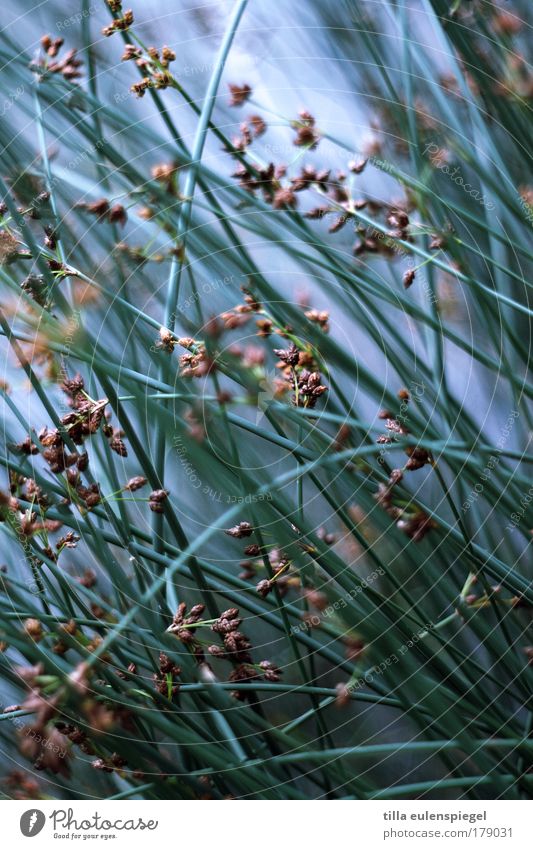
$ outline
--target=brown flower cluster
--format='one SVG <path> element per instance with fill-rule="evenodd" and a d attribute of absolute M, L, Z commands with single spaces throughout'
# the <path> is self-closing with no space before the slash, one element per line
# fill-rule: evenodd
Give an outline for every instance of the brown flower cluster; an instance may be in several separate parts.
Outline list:
<path fill-rule="evenodd" d="M 46 56 L 38 61 L 37 66 L 41 73 L 61 74 L 68 82 L 76 82 L 81 76 L 80 68 L 83 63 L 81 59 L 77 58 L 77 53 L 76 49 L 70 49 L 60 60 L 56 58 L 64 43 L 63 38 L 58 38 L 52 39 L 50 35 L 43 35 L 41 38 L 41 46 Z"/>
<path fill-rule="evenodd" d="M 163 503 L 168 497 L 168 491 L 164 489 L 159 489 L 151 492 L 149 496 L 149 506 L 152 511 L 153 512 L 161 514 L 164 513 Z"/>
<path fill-rule="evenodd" d="M 292 586 L 300 586 L 300 580 L 298 576 L 289 572 L 292 562 L 285 552 L 277 546 L 269 547 L 269 551 L 256 543 L 249 543 L 244 548 L 243 554 L 248 558 L 259 558 L 255 560 L 245 560 L 240 563 L 242 571 L 239 577 L 244 580 L 255 580 L 259 569 L 263 568 L 265 559 L 267 560 L 272 571 L 272 576 L 259 581 L 256 586 L 256 590 L 260 596 L 264 598 L 271 593 L 275 586 L 282 598 Z M 224 532 L 236 539 L 241 539 L 251 536 L 254 529 L 248 522 L 243 521 Z"/>
<path fill-rule="evenodd" d="M 321 383 L 322 379 L 312 355 L 300 349 L 292 342 L 288 349 L 274 349 L 274 353 L 279 357 L 280 362 L 278 366 L 281 370 L 285 380 L 294 390 L 292 401 L 295 406 L 307 408 L 314 408 L 318 400 L 329 389 Z"/>
<path fill-rule="evenodd" d="M 111 204 L 107 198 L 101 198 L 89 203 L 81 202 L 76 205 L 84 209 L 91 214 L 97 217 L 99 221 L 106 221 L 123 225 L 127 222 L 127 211 L 121 203 Z"/>
<path fill-rule="evenodd" d="M 263 135 L 267 129 L 267 124 L 261 116 L 257 115 L 253 115 L 239 125 L 240 135 L 232 137 L 232 145 L 235 150 L 243 152 L 252 144 L 253 140 Z"/>
<path fill-rule="evenodd" d="M 212 644 L 206 649 L 211 657 L 230 662 L 234 666 L 228 681 L 246 683 L 262 678 L 272 681 L 278 681 L 281 671 L 271 662 L 265 659 L 257 665 L 253 663 L 251 653 L 252 645 L 248 637 L 239 630 L 242 620 L 239 616 L 239 608 L 231 608 L 222 612 L 217 619 L 203 622 L 201 618 L 205 608 L 202 604 L 195 604 L 187 614 L 187 604 L 181 603 L 168 630 L 176 635 L 193 653 L 199 663 L 206 667 L 205 655 L 202 644 L 195 635 L 199 627 L 208 627 L 220 637 L 221 644 Z M 239 690 L 233 692 L 234 697 L 242 701 L 251 695 Z"/>
<path fill-rule="evenodd" d="M 386 420 L 386 427 L 389 434 L 378 437 L 377 444 L 391 444 L 396 441 L 399 436 L 406 435 L 410 433 L 409 429 L 406 424 L 406 416 L 402 412 L 395 418 L 388 410 L 382 410 L 379 414 L 379 418 Z M 405 470 L 410 471 L 414 471 L 423 467 L 428 464 L 432 466 L 433 460 L 431 453 L 423 447 L 407 445 L 404 449 L 405 453 L 409 458 L 405 466 Z M 405 389 L 401 389 L 398 394 L 399 397 L 402 402 L 402 410 L 406 409 L 410 399 L 409 392 Z"/>
<path fill-rule="evenodd" d="M 403 475 L 400 469 L 394 469 L 391 474 L 386 485 L 381 483 L 375 496 L 377 503 L 395 520 L 397 528 L 402 531 L 417 543 L 422 540 L 428 532 L 437 527 L 437 523 L 419 507 L 411 504 L 407 507 L 399 507 L 394 504 L 393 493 L 394 488 L 401 480 Z"/>
<path fill-rule="evenodd" d="M 122 61 L 134 61 L 145 75 L 142 80 L 132 85 L 129 89 L 139 97 L 143 97 L 148 88 L 165 89 L 174 84 L 174 79 L 169 70 L 169 66 L 176 58 L 175 52 L 166 45 L 159 50 L 154 47 L 149 47 L 145 55 L 140 48 L 128 43 L 122 56 Z"/>
<path fill-rule="evenodd" d="M 174 633 L 184 644 L 192 644 L 195 640 L 194 635 L 196 623 L 200 622 L 203 613 L 205 609 L 205 605 L 201 604 L 195 604 L 187 614 L 187 603 L 181 602 L 173 618 L 173 622 L 167 629 L 169 633 Z"/>
<path fill-rule="evenodd" d="M 409 458 L 403 469 L 394 469 L 391 473 L 387 483 L 381 483 L 375 496 L 377 501 L 396 522 L 396 526 L 416 542 L 420 541 L 429 531 L 437 526 L 434 520 L 430 517 L 420 508 L 413 504 L 401 507 L 394 504 L 393 489 L 401 483 L 405 471 L 414 471 L 433 464 L 433 457 L 428 450 L 420 446 L 405 446 L 404 450 Z M 402 413 L 394 419 L 390 411 L 384 410 L 380 412 L 379 417 L 386 420 L 386 427 L 389 433 L 377 438 L 378 444 L 391 444 L 401 435 L 407 435 L 410 431 L 406 424 L 406 416 Z M 410 399 L 409 391 L 402 389 L 397 393 L 402 403 L 402 410 L 406 409 Z"/>
<path fill-rule="evenodd" d="M 180 686 L 177 680 L 181 673 L 181 668 L 170 659 L 165 653 L 161 652 L 159 656 L 159 672 L 153 676 L 156 689 L 161 695 L 171 699 L 179 693 Z"/>
<path fill-rule="evenodd" d="M 108 25 L 102 28 L 102 34 L 107 37 L 119 31 L 126 31 L 134 22 L 134 16 L 132 10 L 126 10 L 121 17 L 117 17 Z M 120 4 L 115 3 L 115 9 L 112 11 L 120 11 Z"/>
<path fill-rule="evenodd" d="M 34 770 L 46 770 L 68 777 L 70 773 L 69 761 L 72 756 L 70 750 L 66 748 L 64 738 L 52 723 L 58 709 L 58 700 L 56 696 L 45 697 L 38 682 L 39 676 L 43 675 L 45 669 L 41 663 L 33 667 L 22 667 L 17 670 L 19 677 L 26 682 L 30 692 L 20 708 L 32 711 L 32 724 L 23 727 L 18 731 L 19 741 L 19 749 L 24 756 L 33 762 Z"/>
<path fill-rule="evenodd" d="M 242 105 L 244 103 L 249 99 L 252 93 L 251 87 L 245 83 L 240 85 L 229 83 L 228 85 L 231 97 L 230 100 L 229 105 L 233 107 Z"/>
<path fill-rule="evenodd" d="M 306 110 L 299 111 L 299 119 L 292 124 L 296 132 L 296 136 L 294 140 L 294 144 L 299 147 L 306 147 L 312 150 L 316 148 L 320 139 L 320 135 L 316 128 L 316 122 L 314 116 Z"/>
<path fill-rule="evenodd" d="M 326 192 L 339 203 L 348 201 L 348 195 L 342 184 L 346 176 L 340 172 L 336 178 L 332 177 L 329 170 L 318 170 L 312 166 L 306 165 L 301 168 L 300 174 L 295 177 L 287 178 L 287 166 L 283 164 L 276 165 L 272 162 L 263 167 L 249 166 L 241 161 L 232 176 L 238 180 L 238 186 L 254 196 L 259 190 L 265 202 L 272 205 L 274 209 L 296 208 L 298 202 L 297 193 L 314 188 Z M 307 212 L 305 217 L 314 218 L 319 218 L 330 212 L 329 207 L 320 207 Z M 238 146 L 242 138 L 234 140 L 239 150 L 243 150 L 243 145 Z M 251 141 L 251 135 L 245 142 L 244 147 Z M 336 224 L 336 230 L 341 228 Z"/>

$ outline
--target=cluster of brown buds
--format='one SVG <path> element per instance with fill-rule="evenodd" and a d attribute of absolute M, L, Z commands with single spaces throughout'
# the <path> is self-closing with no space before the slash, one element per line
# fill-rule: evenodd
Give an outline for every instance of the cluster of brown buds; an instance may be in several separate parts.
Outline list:
<path fill-rule="evenodd" d="M 77 483 L 75 487 L 77 495 L 84 502 L 86 509 L 91 509 L 101 502 L 101 498 L 99 483 L 92 483 L 87 486 Z"/>
<path fill-rule="evenodd" d="M 19 537 L 29 537 L 36 533 L 44 532 L 48 534 L 57 532 L 62 526 L 62 522 L 55 519 L 43 518 L 42 513 L 39 517 L 30 509 L 24 510 L 19 500 L 13 496 L 9 497 L 0 491 L 0 522 L 8 521 L 17 532 Z M 64 548 L 75 548 L 79 537 L 70 530 L 66 535 L 57 540 L 54 550 L 50 544 L 45 545 L 43 552 L 48 559 L 55 562 Z M 22 491 L 23 483 L 20 483 L 20 498 L 35 503 L 29 493 Z M 31 555 L 31 559 L 38 567 L 42 565 L 40 559 L 36 556 Z M 38 636 L 37 629 L 31 633 L 27 630 L 28 634 L 34 638 Z M 50 506 L 46 503 L 42 505 L 43 512 Z M 33 479 L 22 479 L 29 483 Z M 26 620 L 32 624 L 37 620 Z"/>
<path fill-rule="evenodd" d="M 100 428 L 105 418 L 105 409 L 108 403 L 108 399 L 102 399 L 98 401 L 93 401 L 80 392 L 76 398 L 75 407 L 73 411 L 63 416 L 60 421 L 64 429 L 72 440 L 77 445 L 82 445 L 85 439 L 96 433 Z"/>
<path fill-rule="evenodd" d="M 127 760 L 125 759 L 117 753 L 113 753 L 110 758 L 102 759 L 104 758 L 98 758 L 91 762 L 91 765 L 94 769 L 109 773 L 116 771 L 121 772 L 127 764 Z"/>
<path fill-rule="evenodd" d="M 215 367 L 214 361 L 210 358 L 204 345 L 196 345 L 194 352 L 185 353 L 179 357 L 180 373 L 181 377 L 201 378 L 207 376 Z"/>
<path fill-rule="evenodd" d="M 121 429 L 115 428 L 105 421 L 105 409 L 108 403 L 107 398 L 96 401 L 90 400 L 84 391 L 84 380 L 79 374 L 72 379 L 65 379 L 62 385 L 63 390 L 69 398 L 69 405 L 73 408 L 73 412 L 68 414 L 61 419 L 62 424 L 75 444 L 79 445 L 83 444 L 84 439 L 96 433 L 101 426 L 103 435 L 107 438 L 110 449 L 122 457 L 127 456 L 127 449 L 123 440 L 124 433 Z M 85 459 L 85 468 L 88 462 L 87 455 L 83 455 Z M 80 468 L 78 463 L 78 470 L 83 472 L 84 468 Z"/>
<path fill-rule="evenodd" d="M 161 652 L 159 656 L 159 673 L 153 676 L 156 689 L 159 693 L 171 699 L 179 693 L 180 685 L 176 679 L 181 675 L 181 667 L 174 663 L 165 653 Z"/>
<path fill-rule="evenodd" d="M 29 509 L 24 512 L 20 521 L 20 533 L 26 536 L 31 536 L 42 531 L 46 531 L 48 533 L 53 533 L 59 530 L 62 526 L 62 522 L 54 519 L 41 519 L 36 513 Z"/>
<path fill-rule="evenodd" d="M 393 493 L 394 487 L 400 483 L 403 477 L 403 472 L 399 469 L 394 469 L 391 474 L 387 483 L 380 483 L 375 498 L 378 503 L 394 520 L 398 529 L 402 531 L 416 542 L 421 541 L 428 532 L 437 527 L 436 522 L 421 509 L 414 504 L 407 507 L 399 507 L 394 504 Z"/>
<path fill-rule="evenodd" d="M 406 211 L 398 207 L 389 208 L 386 218 L 386 222 L 390 228 L 389 233 L 390 237 L 407 241 L 409 238 L 409 233 L 408 229 L 409 225 L 409 217 Z"/>
<path fill-rule="evenodd" d="M 304 368 L 298 375 L 297 389 L 293 399 L 296 406 L 311 408 L 315 407 L 319 397 L 327 391 L 327 387 L 321 383 L 321 377 L 318 371 L 310 372 Z"/>
<path fill-rule="evenodd" d="M 48 495 L 36 482 L 33 478 L 29 477 L 17 476 L 13 475 L 10 485 L 10 490 L 13 495 L 18 494 L 33 505 L 37 503 L 43 512 L 49 507 L 49 499 Z"/>
<path fill-rule="evenodd" d="M 2 229 L 0 232 L 0 265 L 8 265 L 15 261 L 20 255 L 20 249 L 21 243 L 11 232 L 6 229 Z"/>
<path fill-rule="evenodd" d="M 91 214 L 94 215 L 101 221 L 107 220 L 111 223 L 115 223 L 123 225 L 127 222 L 127 212 L 123 205 L 118 203 L 112 205 L 107 198 L 102 198 L 89 203 L 81 202 L 76 205 L 84 209 Z"/>
<path fill-rule="evenodd" d="M 404 471 L 415 471 L 427 465 L 433 465 L 433 457 L 428 450 L 420 446 L 405 446 L 404 450 L 408 458 L 403 470 L 399 469 L 393 470 L 386 484 L 380 484 L 375 498 L 391 517 L 395 519 L 398 528 L 416 541 L 420 541 L 437 524 L 421 508 L 411 505 L 401 508 L 394 505 L 393 498 L 393 490 L 402 481 Z M 406 422 L 405 411 L 410 400 L 410 394 L 405 388 L 398 391 L 398 396 L 401 401 L 401 412 L 396 418 L 387 410 L 383 410 L 379 413 L 379 417 L 386 420 L 388 435 L 379 436 L 377 440 L 377 444 L 391 444 L 400 436 L 410 434 Z"/>
<path fill-rule="evenodd" d="M 268 681 L 279 681 L 281 672 L 271 661 L 265 660 L 256 665 L 253 663 L 250 651 L 252 647 L 250 641 L 239 629 L 241 622 L 238 608 L 230 608 L 222 613 L 218 619 L 211 625 L 211 630 L 220 635 L 224 646 L 212 645 L 207 650 L 214 657 L 229 661 L 235 665 L 229 677 L 229 681 L 241 683 L 246 683 L 263 678 Z M 231 693 L 237 700 L 245 700 L 247 696 L 246 692 L 237 690 Z"/>
<path fill-rule="evenodd" d="M 160 50 L 160 52 L 154 47 L 149 47 L 147 52 L 150 59 L 153 63 L 156 63 L 164 69 L 168 68 L 171 62 L 175 61 L 176 55 L 172 49 L 165 45 Z M 137 63 L 141 68 L 143 66 L 137 58 Z M 146 60 L 146 65 L 150 64 L 148 60 Z"/>
<path fill-rule="evenodd" d="M 295 344 L 291 343 L 288 349 L 274 349 L 274 353 L 279 357 L 280 363 L 278 367 L 282 369 L 285 380 L 295 390 L 291 400 L 295 406 L 307 408 L 314 408 L 319 398 L 327 391 L 327 387 L 322 384 L 320 374 L 312 357 L 306 352 L 301 352 Z M 308 365 L 314 370 L 309 370 Z"/>
<path fill-rule="evenodd" d="M 20 738 L 19 748 L 23 755 L 33 762 L 33 768 L 40 771 L 48 770 L 55 774 L 60 774 L 66 777 L 70 776 L 70 767 L 68 759 L 72 757 L 70 750 L 66 748 L 64 738 L 54 726 L 34 725 L 26 726 L 19 732 Z"/>
<path fill-rule="evenodd" d="M 114 18 L 110 24 L 102 28 L 102 34 L 107 37 L 108 37 L 118 31 L 126 31 L 134 22 L 134 16 L 132 10 L 125 10 L 122 17 Z M 120 4 L 115 4 L 115 8 L 111 10 L 118 12 L 121 8 Z"/>
<path fill-rule="evenodd" d="M 65 548 L 70 549 L 75 549 L 80 539 L 80 537 L 72 531 L 70 531 L 58 540 L 57 545 L 58 550 L 61 550 Z M 84 579 L 80 579 L 80 583 L 89 588 L 93 586 L 96 581 L 94 574 L 91 570 L 86 570 Z M 91 576 L 91 582 L 88 582 L 88 576 Z"/>
<path fill-rule="evenodd" d="M 128 480 L 128 482 L 124 485 L 123 490 L 126 491 L 133 492 L 145 486 L 147 482 L 146 478 L 142 476 L 134 476 Z"/>
<path fill-rule="evenodd" d="M 296 131 L 296 136 L 294 140 L 295 145 L 301 147 L 306 147 L 310 149 L 315 149 L 319 143 L 320 135 L 315 126 L 316 122 L 312 114 L 305 110 L 299 111 L 299 119 L 291 124 Z"/>
<path fill-rule="evenodd" d="M 82 730 L 79 726 L 70 723 L 66 723 L 62 721 L 55 722 L 55 727 L 59 733 L 68 738 L 74 745 L 78 746 L 83 753 L 89 755 L 94 755 L 94 749 L 86 732 Z"/>
<path fill-rule="evenodd" d="M 22 770 L 11 770 L 6 776 L 4 780 L 7 791 L 8 798 L 15 800 L 25 800 L 23 801 L 44 799 L 45 796 L 38 782 Z"/>
<path fill-rule="evenodd" d="M 194 633 L 196 629 L 196 624 L 200 622 L 203 613 L 205 609 L 205 605 L 201 604 L 195 604 L 187 614 L 187 603 L 181 602 L 174 616 L 172 623 L 167 630 L 170 633 L 174 634 L 185 644 L 192 644 L 195 640 Z"/>
<path fill-rule="evenodd" d="M 62 436 L 57 429 L 49 431 L 47 427 L 43 427 L 38 435 L 39 441 L 44 448 L 42 455 L 45 460 L 48 464 L 52 473 L 57 474 L 61 474 L 68 467 L 76 465 L 79 471 L 79 465 L 85 462 L 83 454 L 71 453 L 67 452 Z"/>
<path fill-rule="evenodd" d="M 252 659 L 250 654 L 251 644 L 249 640 L 239 629 L 242 620 L 239 616 L 239 610 L 236 608 L 231 608 L 221 613 L 219 618 L 211 625 L 211 630 L 220 635 L 223 645 L 210 645 L 208 649 L 209 654 L 220 659 L 224 659 L 237 664 L 248 663 L 252 663 Z"/>
<path fill-rule="evenodd" d="M 195 604 L 187 614 L 187 603 L 181 603 L 173 619 L 172 623 L 167 630 L 175 635 L 192 650 L 199 663 L 205 663 L 203 648 L 196 635 L 196 630 L 201 627 L 208 627 L 221 638 L 222 645 L 216 644 L 211 645 L 206 649 L 211 657 L 227 661 L 235 666 L 228 680 L 242 682 L 262 678 L 272 681 L 279 680 L 280 671 L 272 662 L 265 660 L 255 666 L 250 653 L 252 646 L 248 637 L 239 630 L 242 620 L 239 616 L 239 608 L 231 608 L 224 611 L 214 620 L 203 621 L 201 618 L 205 608 L 203 604 Z M 246 699 L 246 694 L 236 690 L 233 694 L 237 699 Z"/>
<path fill-rule="evenodd" d="M 297 199 L 294 190 L 290 184 L 282 182 L 287 170 L 285 165 L 276 166 L 272 163 L 264 167 L 255 167 L 253 172 L 242 162 L 231 175 L 238 180 L 238 186 L 254 196 L 257 190 L 261 190 L 264 201 L 272 205 L 274 209 L 295 208 L 297 204 Z"/>
<path fill-rule="evenodd" d="M 248 84 L 244 83 L 240 85 L 229 83 L 228 85 L 231 97 L 229 103 L 230 106 L 240 106 L 248 100 L 252 94 L 252 89 Z"/>
<path fill-rule="evenodd" d="M 238 186 L 253 195 L 259 189 L 264 200 L 276 209 L 289 208 L 296 208 L 298 201 L 297 194 L 315 187 L 326 193 L 338 204 L 348 205 L 349 195 L 343 184 L 346 178 L 344 172 L 338 172 L 337 177 L 332 177 L 329 170 L 318 170 L 309 165 L 303 166 L 298 176 L 286 180 L 287 165 L 270 163 L 263 167 L 254 166 L 253 171 L 241 162 L 232 176 L 238 179 Z M 321 218 L 337 210 L 326 205 L 309 210 L 304 216 L 311 219 Z M 348 219 L 348 215 L 343 215 L 330 228 L 331 233 L 337 231 Z"/>
<path fill-rule="evenodd" d="M 283 556 L 278 562 L 276 570 L 270 579 L 262 579 L 256 586 L 256 590 L 259 595 L 264 598 L 271 593 L 275 586 L 280 590 L 282 595 L 284 595 L 288 588 L 288 577 L 286 574 L 292 562 Z"/>
<path fill-rule="evenodd" d="M 41 38 L 41 46 L 46 55 L 44 59 L 39 60 L 37 67 L 41 73 L 46 72 L 50 73 L 61 74 L 68 81 L 73 82 L 77 80 L 81 77 L 81 71 L 79 70 L 83 63 L 76 55 L 76 49 L 69 50 L 60 60 L 54 61 L 50 61 L 50 59 L 55 60 L 65 41 L 61 38 L 52 39 L 50 35 L 43 35 Z"/>
<path fill-rule="evenodd" d="M 164 513 L 163 503 L 168 497 L 168 491 L 164 489 L 159 489 L 151 492 L 149 496 L 149 506 L 152 511 L 153 512 L 161 514 Z"/>
<path fill-rule="evenodd" d="M 247 684 L 257 680 L 263 679 L 272 682 L 278 682 L 282 673 L 281 669 L 271 661 L 265 660 L 258 664 L 242 663 L 235 667 L 232 671 L 229 677 L 229 681 L 240 684 L 242 683 Z M 232 696 L 239 701 L 243 701 L 247 699 L 253 700 L 253 695 L 248 691 L 236 690 L 232 692 Z"/>
<path fill-rule="evenodd" d="M 155 348 L 170 353 L 179 345 L 187 350 L 186 354 L 181 354 L 179 358 L 180 376 L 190 378 L 201 378 L 206 376 L 216 368 L 214 360 L 210 357 L 204 344 L 189 337 L 176 338 L 168 328 L 162 326 L 155 342 Z M 215 319 L 206 325 L 206 333 L 214 337 L 219 336 L 219 327 Z"/>
<path fill-rule="evenodd" d="M 391 206 L 386 206 L 373 200 L 352 202 L 355 209 L 361 209 L 367 206 L 372 213 L 376 214 L 385 208 L 385 222 L 389 228 L 385 233 L 380 229 L 359 224 L 356 228 L 359 238 L 354 247 L 353 252 L 355 256 L 361 256 L 367 253 L 377 253 L 387 258 L 391 258 L 398 255 L 400 249 L 404 254 L 404 248 L 398 248 L 396 243 L 399 239 L 405 242 L 413 242 L 409 229 L 410 220 L 408 214 L 409 203 L 405 202 L 403 206 L 399 204 Z M 414 278 L 414 272 L 404 274 L 404 284 L 406 288 L 411 284 Z"/>
<path fill-rule="evenodd" d="M 253 526 L 249 522 L 245 521 L 241 521 L 236 525 L 224 531 L 227 535 L 237 539 L 239 539 L 251 536 L 254 530 Z"/>
<path fill-rule="evenodd" d="M 236 329 L 247 323 L 253 314 L 258 314 L 262 309 L 262 305 L 246 287 L 241 287 L 244 293 L 243 303 L 238 304 L 230 310 L 221 313 L 219 317 L 222 322 L 225 331 Z M 237 352 L 237 349 L 233 348 L 233 353 Z"/>
<path fill-rule="evenodd" d="M 378 437 L 377 444 L 390 444 L 396 441 L 401 436 L 408 435 L 410 432 L 405 422 L 407 418 L 403 412 L 396 417 L 386 409 L 379 412 L 379 419 L 386 419 L 386 427 L 389 433 Z M 426 449 L 422 447 L 408 445 L 404 450 L 409 459 L 405 465 L 405 470 L 410 471 L 415 471 L 425 466 L 433 464 L 433 458 L 430 452 Z M 410 395 L 407 389 L 401 389 L 398 394 L 402 404 L 402 411 L 406 409 L 410 399 Z"/>
<path fill-rule="evenodd" d="M 232 138 L 232 144 L 236 151 L 244 151 L 252 144 L 253 140 L 263 135 L 267 129 L 267 124 L 260 115 L 251 115 L 248 119 L 239 125 L 240 135 Z"/>
<path fill-rule="evenodd" d="M 176 338 L 172 332 L 168 328 L 161 326 L 158 337 L 155 342 L 155 347 L 168 353 L 171 353 L 177 345 L 182 347 L 189 351 L 199 350 L 202 347 L 193 338 L 185 337 Z"/>
<path fill-rule="evenodd" d="M 63 735 L 54 727 L 53 720 L 58 711 L 58 701 L 57 696 L 45 696 L 42 692 L 38 682 L 39 678 L 45 672 L 42 663 L 32 667 L 19 667 L 17 671 L 20 679 L 24 680 L 29 689 L 29 693 L 20 707 L 33 713 L 32 724 L 20 728 L 18 733 L 20 752 L 32 762 L 36 770 L 49 770 L 55 774 L 60 774 L 68 778 L 70 772 L 69 760 L 72 756 L 70 749 L 66 747 Z"/>
<path fill-rule="evenodd" d="M 69 648 L 68 642 L 61 638 L 62 634 L 66 634 L 72 637 L 79 637 L 80 633 L 77 624 L 74 620 L 69 620 L 59 626 L 59 637 L 52 647 L 52 651 L 56 654 L 61 656 L 65 655 Z M 95 607 L 94 602 L 91 607 Z"/>
<path fill-rule="evenodd" d="M 302 191 L 314 187 L 318 189 L 334 202 L 334 206 L 324 205 L 312 208 L 305 213 L 305 217 L 312 220 L 321 219 L 334 213 L 335 217 L 329 228 L 329 233 L 335 233 L 342 229 L 351 217 L 350 208 L 352 204 L 356 209 L 362 209 L 367 205 L 367 201 L 361 200 L 352 200 L 345 184 L 347 174 L 343 171 L 338 171 L 334 177 L 329 171 L 324 170 L 318 171 L 308 166 L 304 166 L 299 177 L 292 181 L 295 191 Z M 343 211 L 339 214 L 339 204 Z"/>
<path fill-rule="evenodd" d="M 330 170 L 317 170 L 314 166 L 308 165 L 304 165 L 301 170 L 298 176 L 291 179 L 292 188 L 294 192 L 300 192 L 315 187 L 319 188 L 323 191 L 327 191 L 330 183 Z"/>
<path fill-rule="evenodd" d="M 108 438 L 108 442 L 110 449 L 122 457 L 126 457 L 128 454 L 126 446 L 123 440 L 125 433 L 122 429 L 113 427 L 107 423 L 103 425 L 102 430 L 103 434 Z"/>
<path fill-rule="evenodd" d="M 359 237 L 354 246 L 353 251 L 355 256 L 360 257 L 369 253 L 379 254 L 387 258 L 392 258 L 395 254 L 395 243 L 392 237 L 388 236 L 374 228 L 368 228 L 358 224 L 356 231 Z"/>
<path fill-rule="evenodd" d="M 167 192 L 176 196 L 177 194 L 177 182 L 176 178 L 179 168 L 178 164 L 174 163 L 163 162 L 155 165 L 151 168 L 151 175 L 153 179 L 165 188 Z"/>
<path fill-rule="evenodd" d="M 282 597 L 286 594 L 291 586 L 300 582 L 298 577 L 294 577 L 289 574 L 291 562 L 281 549 L 275 547 L 268 552 L 256 543 L 250 543 L 245 546 L 244 551 L 245 556 L 249 558 L 261 558 L 256 562 L 249 560 L 242 561 L 240 565 L 243 570 L 239 577 L 244 580 L 256 580 L 257 570 L 264 565 L 264 559 L 267 558 L 273 573 L 271 579 L 261 579 L 256 586 L 256 591 L 264 598 L 271 593 L 275 586 Z M 238 539 L 249 537 L 253 532 L 253 527 L 247 522 L 241 522 L 224 533 Z"/>
<path fill-rule="evenodd" d="M 132 85 L 129 89 L 139 97 L 143 97 L 148 88 L 159 89 L 165 89 L 174 84 L 174 79 L 169 70 L 169 66 L 176 58 L 176 53 L 166 45 L 159 50 L 154 47 L 149 47 L 145 55 L 138 47 L 127 43 L 121 61 L 134 61 L 145 75 L 142 80 Z"/>

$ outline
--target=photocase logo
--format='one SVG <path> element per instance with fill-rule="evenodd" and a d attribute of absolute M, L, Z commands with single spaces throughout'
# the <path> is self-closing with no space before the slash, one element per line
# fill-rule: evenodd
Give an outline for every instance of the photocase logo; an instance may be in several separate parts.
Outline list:
<path fill-rule="evenodd" d="M 40 833 L 44 826 L 46 821 L 45 813 L 37 809 L 31 809 L 22 814 L 20 821 L 20 829 L 23 835 L 27 837 L 33 837 Z"/>

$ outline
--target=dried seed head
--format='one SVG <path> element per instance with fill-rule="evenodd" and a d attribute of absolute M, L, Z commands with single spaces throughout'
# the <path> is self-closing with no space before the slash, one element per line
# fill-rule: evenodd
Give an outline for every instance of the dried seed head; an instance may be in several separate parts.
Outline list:
<path fill-rule="evenodd" d="M 110 209 L 108 214 L 108 218 L 110 222 L 119 224 L 123 226 L 127 221 L 127 213 L 123 205 L 119 204 L 114 204 Z"/>
<path fill-rule="evenodd" d="M 165 500 L 168 496 L 169 492 L 164 489 L 159 489 L 151 492 L 149 498 L 150 501 L 154 501 L 159 503 Z"/>
<path fill-rule="evenodd" d="M 122 61 L 126 61 L 140 58 L 142 55 L 141 49 L 131 44 L 126 44 L 124 50 L 122 57 L 121 56 Z"/>
<path fill-rule="evenodd" d="M 39 642 L 43 637 L 43 630 L 41 622 L 38 619 L 30 618 L 25 621 L 24 625 L 24 629 L 26 633 L 30 638 L 36 642 Z"/>
<path fill-rule="evenodd" d="M 240 106 L 247 100 L 248 100 L 252 93 L 251 87 L 246 83 L 239 85 L 229 83 L 228 86 L 230 90 L 231 97 L 229 103 L 230 106 Z"/>
<path fill-rule="evenodd" d="M 292 342 L 288 350 L 278 349 L 274 349 L 274 354 L 279 357 L 280 360 L 287 365 L 292 366 L 296 366 L 299 361 L 300 354 L 299 349 Z"/>
<path fill-rule="evenodd" d="M 176 344 L 176 340 L 174 336 L 168 328 L 161 326 L 159 333 L 159 338 L 156 342 L 156 347 L 157 347 L 170 353 L 172 352 Z"/>
<path fill-rule="evenodd" d="M 260 668 L 263 670 L 263 676 L 267 681 L 276 682 L 280 681 L 281 671 L 275 664 L 268 660 L 264 660 L 259 663 Z"/>
<path fill-rule="evenodd" d="M 351 172 L 356 174 L 360 174 L 364 169 L 368 161 L 365 157 L 357 160 L 352 160 L 348 163 L 348 167 Z"/>
<path fill-rule="evenodd" d="M 251 126 L 255 137 L 259 137 L 265 133 L 267 129 L 267 125 L 261 116 L 257 115 L 253 115 L 248 119 Z"/>
<path fill-rule="evenodd" d="M 141 488 L 146 485 L 147 481 L 146 477 L 140 476 L 133 476 L 122 489 L 132 492 L 137 490 Z"/>
<path fill-rule="evenodd" d="M 224 658 L 226 655 L 226 653 L 222 647 L 217 645 L 212 645 L 207 648 L 208 653 L 215 657 Z"/>
<path fill-rule="evenodd" d="M 238 525 L 224 531 L 228 535 L 232 537 L 237 538 L 249 537 L 253 532 L 253 528 L 251 524 L 245 521 L 241 521 Z"/>
<path fill-rule="evenodd" d="M 176 53 L 171 49 L 167 45 L 163 46 L 161 51 L 162 63 L 164 67 L 167 67 L 170 62 L 175 61 L 176 57 Z"/>
<path fill-rule="evenodd" d="M 341 708 L 346 707 L 350 702 L 350 693 L 349 689 L 346 684 L 342 683 L 336 684 L 336 699 L 335 701 L 336 707 Z"/>
<path fill-rule="evenodd" d="M 262 579 L 256 586 L 256 590 L 260 596 L 264 598 L 272 591 L 272 582 L 267 579 Z"/>
<path fill-rule="evenodd" d="M 403 284 L 406 289 L 411 286 L 415 278 L 416 273 L 414 269 L 409 269 L 404 272 L 403 277 Z"/>
<path fill-rule="evenodd" d="M 125 457 L 128 455 L 127 448 L 123 440 L 119 436 L 114 435 L 109 442 L 109 447 L 116 453 L 121 457 Z"/>
<path fill-rule="evenodd" d="M 19 250 L 19 243 L 15 236 L 6 230 L 0 230 L 0 265 L 8 264 L 17 258 Z"/>
<path fill-rule="evenodd" d="M 272 202 L 273 209 L 281 209 L 285 207 L 295 208 L 297 204 L 297 199 L 293 189 L 287 187 L 283 187 L 276 190 Z"/>

